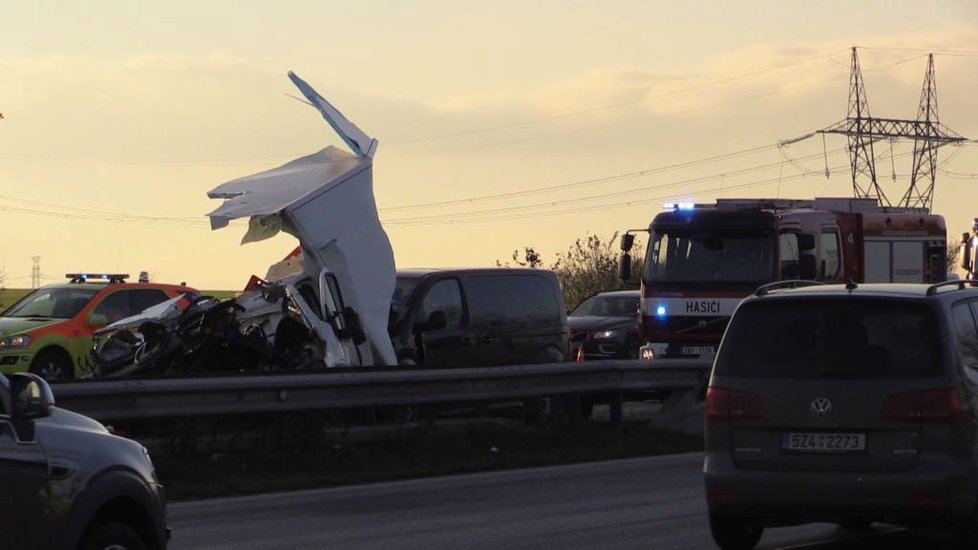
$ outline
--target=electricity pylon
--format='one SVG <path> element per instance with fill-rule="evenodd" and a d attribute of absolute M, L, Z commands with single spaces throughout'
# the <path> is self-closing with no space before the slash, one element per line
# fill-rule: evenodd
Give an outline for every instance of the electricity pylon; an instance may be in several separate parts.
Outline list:
<path fill-rule="evenodd" d="M 936 94 L 936 81 L 933 62 L 933 54 L 929 54 L 917 118 L 913 120 L 874 118 L 870 114 L 856 49 L 852 47 L 848 113 L 846 119 L 819 131 L 825 134 L 842 134 L 848 137 L 854 196 L 862 198 L 876 198 L 883 206 L 920 207 L 929 209 L 932 203 L 937 165 L 937 150 L 940 146 L 968 140 L 939 122 Z M 914 139 L 913 171 L 910 184 L 898 205 L 892 205 L 877 181 L 873 145 L 878 139 Z"/>

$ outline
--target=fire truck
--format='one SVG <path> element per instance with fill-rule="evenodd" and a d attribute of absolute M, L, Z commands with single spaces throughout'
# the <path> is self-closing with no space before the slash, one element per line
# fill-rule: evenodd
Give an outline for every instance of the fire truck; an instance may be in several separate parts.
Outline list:
<path fill-rule="evenodd" d="M 978 247 L 978 218 L 974 218 L 971 233 L 963 232 L 960 247 L 960 254 L 961 266 L 966 272 L 965 279 L 972 280 L 978 278 Z"/>
<path fill-rule="evenodd" d="M 946 230 L 944 218 L 921 208 L 883 207 L 873 198 L 817 198 L 810 200 L 778 199 L 720 199 L 712 204 L 677 203 L 665 205 L 665 210 L 654 217 L 648 229 L 629 230 L 622 236 L 620 277 L 627 282 L 632 266 L 631 250 L 636 232 L 648 232 L 649 237 L 641 283 L 640 332 L 643 342 L 640 357 L 698 357 L 715 353 L 729 319 L 742 298 L 754 292 L 758 287 L 775 281 L 808 280 L 827 282 L 936 282 L 946 280 Z"/>

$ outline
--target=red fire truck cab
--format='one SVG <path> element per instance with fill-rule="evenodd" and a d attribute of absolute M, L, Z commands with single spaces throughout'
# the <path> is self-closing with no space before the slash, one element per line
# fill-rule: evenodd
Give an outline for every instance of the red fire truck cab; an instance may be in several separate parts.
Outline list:
<path fill-rule="evenodd" d="M 811 200 L 775 199 L 721 199 L 712 204 L 671 204 L 655 217 L 647 230 L 649 238 L 641 284 L 640 331 L 644 343 L 640 357 L 694 357 L 715 352 L 730 317 L 742 298 L 754 292 L 760 286 L 774 281 L 798 279 L 831 282 L 937 282 L 946 279 L 946 229 L 943 217 L 922 209 L 883 207 L 874 199 L 818 198 Z M 622 277 L 631 271 L 630 251 L 636 230 L 630 230 L 622 238 Z"/>

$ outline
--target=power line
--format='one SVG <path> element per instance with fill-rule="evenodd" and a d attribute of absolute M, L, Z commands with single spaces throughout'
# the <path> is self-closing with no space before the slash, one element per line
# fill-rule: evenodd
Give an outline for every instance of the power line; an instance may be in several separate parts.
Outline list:
<path fill-rule="evenodd" d="M 671 198 L 668 194 L 651 199 L 633 199 L 603 204 L 580 206 L 580 204 L 631 195 L 642 191 L 659 190 L 687 186 L 691 184 L 780 166 L 780 162 L 723 173 L 660 184 L 608 194 L 565 200 L 455 214 L 450 214 L 387 219 L 383 220 L 383 224 L 396 226 L 431 225 L 492 221 L 501 221 L 534 217 L 541 217 L 602 209 L 609 209 L 646 203 Z M 699 193 L 725 191 L 795 179 L 809 177 L 810 172 L 751 183 L 720 187 L 698 191 Z M 806 156 L 801 159 L 808 159 L 822 157 L 822 153 Z M 556 206 L 576 205 L 569 208 L 554 210 Z M 832 152 L 833 156 L 848 150 L 840 149 Z M 843 167 L 838 166 L 831 169 L 835 171 Z"/>
<path fill-rule="evenodd" d="M 633 178 L 676 170 L 701 164 L 742 157 L 776 148 L 777 144 L 754 147 L 742 150 L 665 166 L 595 178 L 519 191 L 484 195 L 467 198 L 414 204 L 383 208 L 379 212 L 398 212 L 410 210 L 440 207 L 462 204 L 467 204 L 529 196 L 538 194 L 577 188 L 595 184 Z"/>

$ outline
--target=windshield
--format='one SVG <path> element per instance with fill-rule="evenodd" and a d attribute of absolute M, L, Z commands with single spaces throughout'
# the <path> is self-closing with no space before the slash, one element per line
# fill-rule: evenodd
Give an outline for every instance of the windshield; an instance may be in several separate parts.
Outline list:
<path fill-rule="evenodd" d="M 38 317 L 68 319 L 76 316 L 96 294 L 99 289 L 85 288 L 72 288 L 63 287 L 59 288 L 40 289 L 28 295 L 5 312 L 5 317 Z"/>
<path fill-rule="evenodd" d="M 639 296 L 629 296 L 597 295 L 589 298 L 572 311 L 570 315 L 576 317 L 590 316 L 609 317 L 636 317 L 639 306 Z"/>
<path fill-rule="evenodd" d="M 734 233 L 720 229 L 691 232 L 689 227 L 670 228 L 660 226 L 650 236 L 644 279 L 650 282 L 765 282 L 774 279 L 774 240 L 772 232 L 764 231 Z"/>

